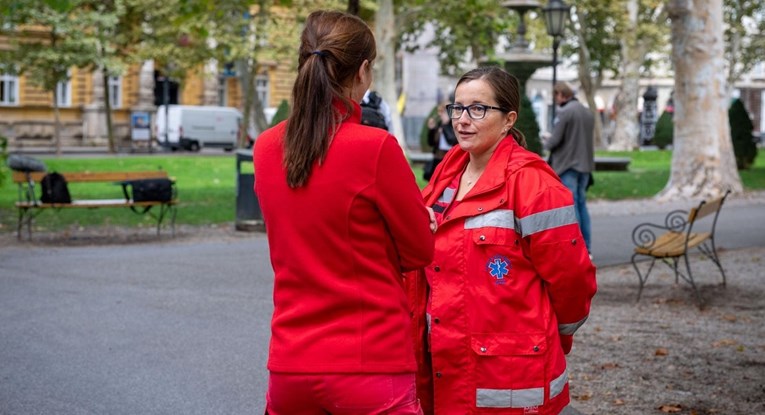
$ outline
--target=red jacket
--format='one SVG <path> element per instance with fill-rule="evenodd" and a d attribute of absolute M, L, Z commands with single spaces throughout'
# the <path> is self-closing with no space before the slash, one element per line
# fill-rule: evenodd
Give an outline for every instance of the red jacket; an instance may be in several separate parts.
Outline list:
<path fill-rule="evenodd" d="M 415 272 L 407 276 L 408 291 L 415 316 L 415 333 L 419 363 L 418 390 L 424 409 L 439 414 L 558 414 L 569 402 L 565 354 L 570 349 L 572 334 L 588 316 L 591 299 L 596 292 L 595 269 L 590 260 L 576 220 L 572 196 L 542 159 L 521 147 L 507 136 L 498 146 L 481 178 L 459 204 L 446 211 L 437 231 L 435 260 L 421 272 L 427 276 L 427 287 Z M 448 153 L 423 192 L 427 206 L 433 206 L 456 175 L 460 175 L 468 162 L 468 154 L 456 147 Z"/>
<path fill-rule="evenodd" d="M 429 227 L 429 217 L 411 169 L 396 139 L 385 131 L 360 124 L 361 108 L 355 103 L 354 112 L 342 124 L 333 139 L 324 162 L 315 164 L 307 184 L 294 190 L 288 187 L 282 160 L 285 122 L 259 135 L 254 147 L 255 188 L 266 227 L 274 276 L 274 301 L 268 369 L 276 372 L 309 373 L 399 373 L 414 372 L 416 368 L 412 340 L 408 333 L 410 318 L 401 272 L 425 266 L 432 260 L 434 238 Z"/>

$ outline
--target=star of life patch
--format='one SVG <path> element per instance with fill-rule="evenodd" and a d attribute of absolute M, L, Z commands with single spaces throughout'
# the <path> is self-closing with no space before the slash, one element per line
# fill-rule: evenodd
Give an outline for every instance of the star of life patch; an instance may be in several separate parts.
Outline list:
<path fill-rule="evenodd" d="M 506 277 L 509 273 L 512 266 L 509 259 L 505 256 L 501 255 L 495 255 L 488 260 L 486 264 L 486 270 L 489 274 L 496 284 L 504 284 L 506 281 Z"/>

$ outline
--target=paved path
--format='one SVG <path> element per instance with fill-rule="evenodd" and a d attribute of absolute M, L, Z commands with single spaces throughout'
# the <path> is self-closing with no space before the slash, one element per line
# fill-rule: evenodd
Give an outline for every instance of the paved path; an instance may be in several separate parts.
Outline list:
<path fill-rule="evenodd" d="M 265 364 L 268 343 L 272 280 L 264 234 L 228 232 L 224 235 L 207 235 L 112 245 L 106 237 L 98 243 L 69 247 L 39 243 L 16 243 L 12 234 L 4 235 L 0 250 L 0 414 L 262 414 L 267 375 Z M 629 233 L 636 223 L 663 217 L 669 208 L 647 200 L 620 203 L 593 203 L 594 255 L 599 266 L 628 261 L 631 248 Z M 718 229 L 722 248 L 742 246 L 765 246 L 765 197 L 733 201 L 724 208 Z"/>

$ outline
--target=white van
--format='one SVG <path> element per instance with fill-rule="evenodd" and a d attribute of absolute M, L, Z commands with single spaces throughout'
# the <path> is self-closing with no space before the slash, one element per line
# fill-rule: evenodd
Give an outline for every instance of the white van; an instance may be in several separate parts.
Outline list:
<path fill-rule="evenodd" d="M 236 147 L 243 116 L 237 109 L 231 107 L 205 106 L 169 105 L 166 111 L 164 104 L 157 108 L 155 132 L 159 144 L 172 150 L 183 149 L 197 151 L 204 147 L 216 147 L 231 151 Z M 166 112 L 170 123 L 165 122 Z M 167 133 L 164 129 L 169 125 Z"/>

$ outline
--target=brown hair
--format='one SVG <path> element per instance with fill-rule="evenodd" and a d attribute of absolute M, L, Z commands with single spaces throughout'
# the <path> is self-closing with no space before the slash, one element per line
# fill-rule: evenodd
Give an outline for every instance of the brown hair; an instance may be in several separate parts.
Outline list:
<path fill-rule="evenodd" d="M 560 93 L 564 98 L 568 99 L 573 97 L 574 93 L 572 89 L 568 83 L 561 81 L 557 81 L 553 88 L 554 93 Z"/>
<path fill-rule="evenodd" d="M 343 95 L 343 89 L 351 86 L 355 75 L 365 60 L 372 62 L 376 56 L 376 46 L 373 34 L 365 22 L 356 16 L 338 11 L 315 11 L 308 16 L 301 37 L 301 44 L 299 49 L 298 72 L 292 91 L 292 109 L 287 121 L 284 142 L 283 163 L 287 171 L 287 184 L 293 188 L 300 187 L 308 181 L 314 163 L 325 159 L 331 140 L 343 119 L 333 105 L 334 100 L 340 100 L 350 113 L 354 105 Z"/>
<path fill-rule="evenodd" d="M 462 76 L 457 83 L 457 86 L 465 82 L 476 80 L 482 80 L 488 83 L 492 89 L 496 100 L 499 107 L 509 111 L 513 111 L 520 115 L 520 88 L 518 79 L 501 68 L 494 66 L 484 66 L 469 71 Z M 523 133 L 513 126 L 510 132 L 518 144 L 525 148 L 527 147 L 526 140 Z"/>

